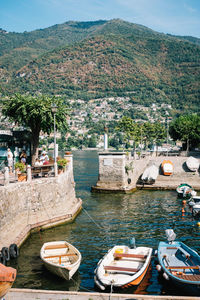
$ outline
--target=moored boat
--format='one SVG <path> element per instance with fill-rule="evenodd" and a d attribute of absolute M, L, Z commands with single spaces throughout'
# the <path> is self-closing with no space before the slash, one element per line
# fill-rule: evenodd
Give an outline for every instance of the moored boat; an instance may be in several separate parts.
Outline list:
<path fill-rule="evenodd" d="M 141 179 L 143 183 L 152 184 L 154 183 L 158 176 L 159 171 L 157 166 L 153 163 L 148 166 L 147 167 L 144 171 L 141 177 Z"/>
<path fill-rule="evenodd" d="M 176 236 L 172 229 L 166 230 L 166 234 L 168 238 L 168 242 L 160 242 L 158 248 L 158 259 L 159 265 L 157 265 L 157 270 L 163 271 L 163 276 L 166 280 L 170 280 L 181 288 L 185 289 L 188 294 L 195 295 L 200 295 L 200 257 L 197 252 L 192 249 L 183 243 L 178 241 L 174 241 Z"/>
<path fill-rule="evenodd" d="M 69 243 L 65 241 L 55 241 L 53 242 L 48 242 L 44 243 L 40 251 L 40 256 L 45 266 L 49 271 L 66 280 L 70 280 L 75 273 L 78 269 L 80 265 L 81 261 L 81 254 L 74 246 Z"/>
<path fill-rule="evenodd" d="M 193 190 L 194 191 L 192 187 L 191 185 L 190 187 L 190 185 L 186 183 L 183 183 L 179 185 L 176 189 L 178 196 L 178 197 L 185 198 L 190 198 L 192 194 Z"/>
<path fill-rule="evenodd" d="M 152 252 L 152 248 L 144 247 L 137 247 L 131 248 L 125 245 L 117 245 L 108 251 L 108 252 L 99 262 L 95 271 L 95 275 L 94 279 L 97 286 L 102 290 L 108 288 L 112 289 L 112 287 L 117 288 L 123 288 L 131 286 L 138 286 L 143 279 L 149 267 L 151 259 Z"/>
<path fill-rule="evenodd" d="M 186 163 L 187 166 L 190 171 L 195 172 L 199 169 L 199 160 L 196 158 L 192 156 L 191 156 L 187 158 Z"/>
<path fill-rule="evenodd" d="M 169 160 L 163 160 L 162 164 L 161 165 L 162 170 L 164 175 L 168 175 L 168 176 L 173 174 L 174 167 L 172 162 Z"/>
<path fill-rule="evenodd" d="M 192 209 L 192 215 L 195 217 L 200 217 L 200 196 L 195 196 L 197 195 L 193 196 L 190 198 L 188 203 L 189 205 Z"/>
<path fill-rule="evenodd" d="M 0 263 L 0 298 L 4 296 L 9 291 L 13 284 L 16 278 L 16 269 L 9 267 L 7 267 Z"/>

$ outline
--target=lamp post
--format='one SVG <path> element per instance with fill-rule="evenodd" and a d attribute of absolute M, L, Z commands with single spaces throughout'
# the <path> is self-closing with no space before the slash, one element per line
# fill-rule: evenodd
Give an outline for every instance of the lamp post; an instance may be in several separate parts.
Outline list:
<path fill-rule="evenodd" d="M 104 130 L 104 150 L 107 150 L 108 148 L 108 129 L 105 125 Z"/>
<path fill-rule="evenodd" d="M 166 119 L 167 125 L 166 123 L 167 127 L 167 157 L 168 155 L 168 149 L 169 135 L 169 126 L 168 122 L 169 114 L 166 110 Z"/>
<path fill-rule="evenodd" d="M 55 117 L 57 110 L 57 106 L 54 102 L 51 106 L 51 109 L 54 116 L 54 163 L 56 163 L 56 124 L 55 120 L 56 121 Z"/>

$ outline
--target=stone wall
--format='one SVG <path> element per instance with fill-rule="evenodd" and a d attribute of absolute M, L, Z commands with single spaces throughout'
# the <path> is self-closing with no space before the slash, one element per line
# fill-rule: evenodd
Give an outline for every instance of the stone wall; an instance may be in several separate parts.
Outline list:
<path fill-rule="evenodd" d="M 81 208 L 81 200 L 76 198 L 75 191 L 75 186 L 73 174 L 73 160 L 72 155 L 68 156 L 69 163 L 64 173 L 54 177 L 45 178 L 45 177 L 34 179 L 29 182 L 19 182 L 0 187 L 0 249 L 4 246 L 8 247 L 12 243 L 20 245 L 32 229 L 39 227 L 49 227 L 68 220 L 72 220 L 74 216 Z"/>
<path fill-rule="evenodd" d="M 138 160 L 130 155 L 123 152 L 103 152 L 99 154 L 99 176 L 98 181 L 95 187 L 93 187 L 93 190 L 100 191 L 100 190 L 115 191 L 128 191 L 136 189 L 136 183 L 139 177 L 143 172 L 146 166 L 149 161 L 150 157 L 148 157 Z"/>

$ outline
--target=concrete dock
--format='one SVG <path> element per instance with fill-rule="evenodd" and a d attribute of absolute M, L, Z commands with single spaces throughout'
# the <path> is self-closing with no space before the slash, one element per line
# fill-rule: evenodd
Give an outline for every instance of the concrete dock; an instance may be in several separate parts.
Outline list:
<path fill-rule="evenodd" d="M 176 190 L 177 186 L 181 184 L 182 183 L 186 183 L 192 186 L 194 190 L 199 191 L 200 191 L 200 176 L 199 172 L 192 172 L 188 170 L 185 164 L 186 157 L 169 157 L 170 161 L 174 164 L 174 172 L 173 174 L 169 176 L 165 176 L 163 175 L 161 169 L 155 183 L 150 185 L 146 184 L 142 185 L 137 183 L 136 185 L 138 189 L 142 189 L 161 190 Z M 154 161 L 157 166 L 159 167 L 162 162 L 167 157 L 157 157 Z"/>
<path fill-rule="evenodd" d="M 200 297 L 182 296 L 171 296 L 149 295 L 127 294 L 121 294 L 95 293 L 81 292 L 65 291 L 55 291 L 43 290 L 21 289 L 17 289 L 13 288 L 4 298 L 6 300 L 36 300 L 34 299 L 41 300 L 130 300 L 186 300 L 195 300 L 200 299 Z"/>
<path fill-rule="evenodd" d="M 174 190 L 182 183 L 190 184 L 196 191 L 200 191 L 200 170 L 192 172 L 188 169 L 186 164 L 187 156 L 165 156 L 147 155 L 143 157 L 134 157 L 129 154 L 131 153 L 119 152 L 103 152 L 99 154 L 99 173 L 98 180 L 95 186 L 92 187 L 92 191 L 97 192 L 117 192 L 128 193 L 138 190 L 136 189 L 167 190 Z M 159 170 L 159 175 L 154 184 L 144 184 L 141 181 L 141 177 L 145 169 L 152 164 L 156 165 Z M 172 176 L 164 176 L 162 170 L 161 165 L 164 160 L 170 160 L 173 164 L 174 168 Z M 200 161 L 200 154 L 196 154 L 196 158 Z"/>

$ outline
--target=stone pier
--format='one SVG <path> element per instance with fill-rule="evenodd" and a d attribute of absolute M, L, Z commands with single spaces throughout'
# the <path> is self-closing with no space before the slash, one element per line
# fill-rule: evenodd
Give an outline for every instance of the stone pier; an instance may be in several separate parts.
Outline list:
<path fill-rule="evenodd" d="M 0 228 L 1 232 L 0 237 L 0 249 L 3 247 L 9 247 L 10 244 L 15 243 L 19 246 L 27 237 L 31 231 L 37 228 L 42 228 L 51 227 L 68 221 L 72 221 L 81 208 L 82 204 L 81 199 L 77 199 L 75 193 L 75 184 L 73 174 L 73 156 L 69 155 L 67 158 L 69 162 L 64 173 L 54 177 L 41 177 L 23 182 L 17 182 L 2 186 L 0 186 Z"/>
<path fill-rule="evenodd" d="M 120 152 L 100 152 L 99 155 L 99 176 L 96 185 L 92 187 L 92 191 L 105 192 L 122 192 L 126 193 L 134 191 L 138 188 L 149 189 L 162 189 L 175 190 L 178 185 L 185 182 L 191 185 L 195 190 L 200 191 L 200 179 L 199 172 L 191 172 L 186 168 L 185 163 L 187 157 L 177 156 L 156 156 L 154 152 L 152 155 L 147 155 L 143 158 L 137 157 L 133 157 L 130 153 Z M 140 180 L 139 180 L 145 169 L 149 163 L 154 163 L 159 169 L 159 175 L 155 183 L 151 185 L 146 185 L 140 184 Z M 174 165 L 174 171 L 173 175 L 169 176 L 164 176 L 160 167 L 161 164 L 164 159 L 170 159 Z"/>

